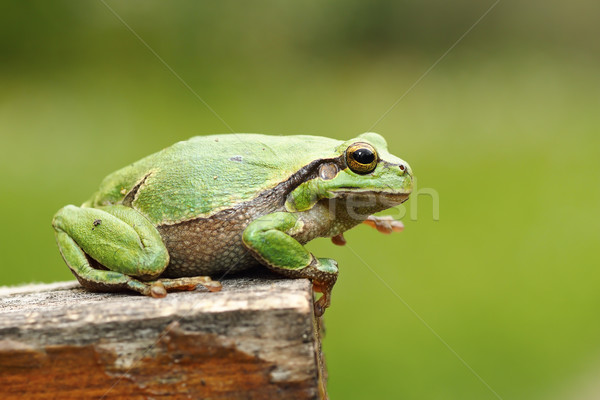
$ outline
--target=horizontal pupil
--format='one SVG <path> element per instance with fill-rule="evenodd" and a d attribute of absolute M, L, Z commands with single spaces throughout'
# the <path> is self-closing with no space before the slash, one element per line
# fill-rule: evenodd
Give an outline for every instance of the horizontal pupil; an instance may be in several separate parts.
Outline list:
<path fill-rule="evenodd" d="M 372 163 L 375 159 L 375 155 L 374 154 L 371 150 L 364 148 L 355 151 L 352 155 L 355 160 L 356 161 L 361 164 L 368 164 Z"/>

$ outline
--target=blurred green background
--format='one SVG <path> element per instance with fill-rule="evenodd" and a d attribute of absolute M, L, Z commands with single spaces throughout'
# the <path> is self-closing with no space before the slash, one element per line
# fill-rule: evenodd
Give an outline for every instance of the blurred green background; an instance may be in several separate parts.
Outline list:
<path fill-rule="evenodd" d="M 106 2 L 236 132 L 321 135 L 345 139 L 371 129 L 386 136 L 392 152 L 409 161 L 418 179 L 418 187 L 439 193 L 439 220 L 434 219 L 432 197 L 422 193 L 407 203 L 404 233 L 384 236 L 362 225 L 347 234 L 348 247 L 336 247 L 323 238 L 309 245 L 319 255 L 338 259 L 341 271 L 331 309 L 326 313 L 327 335 L 324 343 L 329 369 L 329 389 L 332 399 L 400 398 L 405 399 L 596 399 L 600 397 L 600 161 L 600 3 L 596 1 L 502 1 L 373 128 L 373 124 L 493 5 L 493 1 L 310 1 L 293 3 L 273 1 L 237 2 L 148 1 Z M 194 135 L 229 132 L 228 128 L 163 65 L 101 1 L 7 2 L 0 3 L 0 247 L 0 284 L 73 279 L 56 248 L 49 220 L 62 205 L 85 201 L 106 174 L 157 150 Z"/>

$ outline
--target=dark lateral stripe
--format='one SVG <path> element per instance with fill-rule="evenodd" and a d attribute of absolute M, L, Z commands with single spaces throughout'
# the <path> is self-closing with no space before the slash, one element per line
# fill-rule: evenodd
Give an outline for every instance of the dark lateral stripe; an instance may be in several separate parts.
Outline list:
<path fill-rule="evenodd" d="M 261 192 L 253 199 L 234 205 L 231 208 L 219 211 L 215 213 L 171 224 L 167 223 L 157 225 L 157 228 L 163 226 L 174 226 L 202 219 L 227 219 L 238 210 L 245 208 L 249 209 L 262 202 L 277 201 L 275 207 L 284 205 L 288 194 L 301 184 L 317 177 L 320 164 L 327 162 L 331 162 L 338 166 L 341 171 L 346 167 L 344 154 L 335 158 L 321 159 L 315 160 L 301 168 L 285 180 L 274 187 Z"/>

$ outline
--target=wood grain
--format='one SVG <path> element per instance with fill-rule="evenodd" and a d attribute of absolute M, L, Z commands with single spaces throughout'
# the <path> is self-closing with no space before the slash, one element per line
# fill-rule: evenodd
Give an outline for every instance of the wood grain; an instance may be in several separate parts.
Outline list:
<path fill-rule="evenodd" d="M 325 387 L 326 374 L 321 352 L 319 321 L 313 316 L 311 284 L 306 280 L 281 279 L 270 277 L 247 277 L 222 281 L 224 289 L 216 294 L 202 291 L 171 293 L 164 299 L 154 299 L 132 294 L 92 293 L 83 289 L 75 282 L 23 286 L 11 288 L 0 288 L 0 386 L 3 398 L 118 399 L 323 399 L 327 398 Z"/>

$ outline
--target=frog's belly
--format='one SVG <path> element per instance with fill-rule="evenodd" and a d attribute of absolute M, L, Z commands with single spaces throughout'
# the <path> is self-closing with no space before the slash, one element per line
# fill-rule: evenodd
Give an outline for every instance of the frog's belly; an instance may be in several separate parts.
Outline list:
<path fill-rule="evenodd" d="M 166 277 L 175 277 L 207 275 L 217 279 L 226 273 L 232 273 L 246 269 L 259 264 L 243 245 L 241 237 L 243 232 L 249 221 L 248 214 L 241 212 L 233 212 L 229 213 L 220 213 L 208 219 L 199 219 L 188 221 L 173 225 L 157 226 L 170 255 L 170 263 L 162 275 Z"/>

